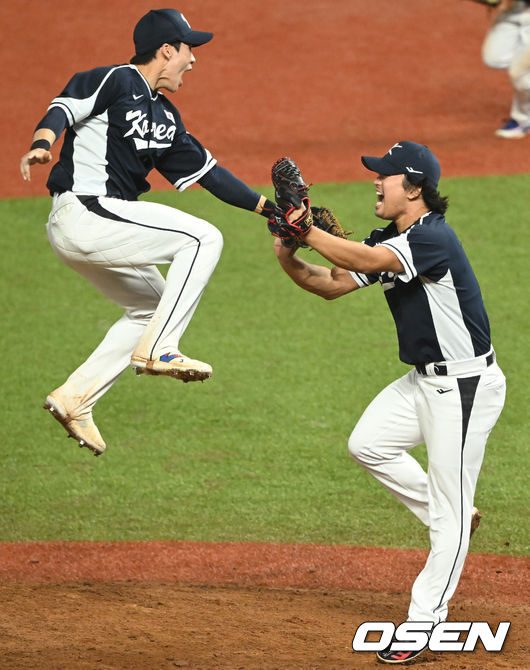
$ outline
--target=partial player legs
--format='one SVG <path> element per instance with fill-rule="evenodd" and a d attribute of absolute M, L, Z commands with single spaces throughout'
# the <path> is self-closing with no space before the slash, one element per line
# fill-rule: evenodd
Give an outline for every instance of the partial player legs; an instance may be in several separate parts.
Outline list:
<path fill-rule="evenodd" d="M 524 138 L 530 131 L 530 65 L 528 56 L 530 45 L 530 9 L 525 5 L 519 7 L 515 6 L 499 14 L 495 22 L 489 31 L 483 43 L 482 52 L 483 61 L 489 68 L 507 69 L 514 92 L 510 113 L 510 117 L 504 125 L 496 131 L 496 135 L 503 138 Z"/>
<path fill-rule="evenodd" d="M 488 67 L 495 69 L 508 69 L 519 41 L 519 27 L 517 23 L 506 19 L 506 14 L 499 14 L 495 22 L 488 32 L 482 46 L 482 57 L 484 64 Z"/>
<path fill-rule="evenodd" d="M 129 366 L 130 358 L 154 312 L 164 289 L 164 279 L 156 267 L 132 268 L 107 268 L 96 265 L 69 262 L 70 267 L 77 271 L 111 300 L 125 309 L 125 313 L 107 332 L 103 340 L 89 357 L 69 378 L 67 382 L 72 394 L 77 398 L 77 404 L 81 411 L 90 411 L 95 403 L 112 385 L 123 371 Z"/>
<path fill-rule="evenodd" d="M 511 117 L 518 123 L 521 128 L 526 129 L 527 133 L 530 132 L 530 29 L 529 27 L 528 42 L 516 53 L 508 71 L 512 85 L 514 89 L 514 95 L 511 110 Z"/>
<path fill-rule="evenodd" d="M 67 193 L 55 198 L 48 225 L 48 233 L 52 246 L 61 259 L 91 282 L 104 295 L 125 309 L 125 314 L 114 325 L 94 352 L 69 378 L 59 390 L 68 407 L 68 415 L 85 416 L 91 413 L 94 404 L 130 364 L 133 353 L 145 357 L 146 362 L 169 353 L 173 362 L 169 367 L 185 366 L 189 375 L 190 360 L 195 366 L 194 371 L 206 369 L 211 374 L 210 366 L 181 355 L 178 349 L 180 338 L 191 318 L 222 251 L 222 237 L 216 229 L 206 222 L 168 207 L 147 203 L 128 202 L 109 198 L 93 199 L 94 212 L 72 194 Z M 171 263 L 166 282 L 154 264 Z"/>
<path fill-rule="evenodd" d="M 169 269 L 166 279 L 166 286 L 158 307 L 145 330 L 134 352 L 131 361 L 137 372 L 144 372 L 150 374 L 165 374 L 187 381 L 203 380 L 211 376 L 212 368 L 207 364 L 183 355 L 179 348 L 180 337 L 189 323 L 218 260 L 222 249 L 222 237 L 216 229 L 210 226 L 199 240 L 193 239 L 188 242 L 180 249 Z"/>
<path fill-rule="evenodd" d="M 221 233 L 209 223 L 186 214 L 167 207 L 151 203 L 130 203 L 109 199 L 101 199 L 109 210 L 125 219 L 133 218 L 137 222 L 128 227 L 135 236 L 136 248 L 131 248 L 130 255 L 136 264 L 142 263 L 142 258 L 149 258 L 156 263 L 170 263 L 163 292 L 155 311 L 134 352 L 132 362 L 137 371 L 155 374 L 168 374 L 186 381 L 204 379 L 210 376 L 212 371 L 209 365 L 183 355 L 179 349 L 179 341 L 195 310 L 220 257 L 223 243 Z"/>
<path fill-rule="evenodd" d="M 446 619 L 449 600 L 456 589 L 468 550 L 475 489 L 483 458 L 486 442 L 504 404 L 505 381 L 498 367 L 494 364 L 481 374 L 465 378 L 447 377 L 418 377 L 417 405 L 422 424 L 429 459 L 428 480 L 431 549 L 426 565 L 414 583 L 409 611 L 409 620 L 438 622 Z"/>
<path fill-rule="evenodd" d="M 427 475 L 420 465 L 407 451 L 424 441 L 415 408 L 415 388 L 411 372 L 391 384 L 380 392 L 365 410 L 350 436 L 348 445 L 350 453 L 355 460 L 367 470 L 414 513 L 424 524 L 429 525 L 427 482 Z"/>
<path fill-rule="evenodd" d="M 93 406 L 97 401 L 129 366 L 131 356 L 154 311 L 163 290 L 164 279 L 155 267 L 138 269 L 133 272 L 128 268 L 109 268 L 73 263 L 72 267 L 119 305 L 126 308 L 126 312 L 108 331 L 102 341 L 85 362 L 72 373 L 63 385 L 50 394 L 46 400 L 45 406 L 62 424 L 70 435 L 98 454 L 106 448 L 92 417 Z M 134 299 L 138 303 L 141 297 L 144 304 L 143 308 L 133 309 L 128 307 Z M 68 423 L 72 419 L 76 423 Z"/>
<path fill-rule="evenodd" d="M 63 260 L 86 276 L 103 293 L 129 310 L 145 310 L 145 295 L 151 291 L 161 292 L 155 305 L 149 304 L 152 309 L 150 321 L 142 334 L 134 354 L 139 358 L 154 360 L 165 354 L 178 354 L 179 341 L 193 314 L 220 256 L 222 249 L 222 237 L 219 231 L 208 223 L 172 208 L 148 202 L 131 202 L 103 197 L 82 202 L 71 194 L 62 194 L 55 203 L 48 226 L 50 240 L 55 250 Z M 151 286 L 145 269 L 154 265 L 171 263 L 165 283 Z M 108 272 L 95 279 L 87 276 L 92 270 L 83 270 L 83 266 L 107 270 L 121 268 L 122 276 Z M 138 283 L 144 284 L 137 295 Z"/>
<path fill-rule="evenodd" d="M 430 528 L 431 551 L 425 567 L 414 584 L 409 612 L 409 620 L 439 622 L 446 618 L 447 604 L 457 585 L 468 549 L 474 494 L 487 438 L 496 421 L 504 403 L 504 377 L 495 363 L 479 376 L 477 388 L 470 388 L 470 382 L 459 380 L 455 377 L 422 377 L 413 370 L 384 389 L 367 408 L 350 436 L 349 449 L 353 457 Z M 427 474 L 407 451 L 425 440 L 430 464 Z M 467 429 L 463 441 L 463 423 Z"/>

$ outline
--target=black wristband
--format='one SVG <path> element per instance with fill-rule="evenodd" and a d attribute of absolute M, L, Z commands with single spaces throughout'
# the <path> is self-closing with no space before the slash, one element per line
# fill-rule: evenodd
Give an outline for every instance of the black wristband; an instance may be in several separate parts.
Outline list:
<path fill-rule="evenodd" d="M 263 216 L 268 218 L 272 213 L 278 212 L 280 211 L 276 204 L 271 201 L 272 200 L 266 199 L 261 212 L 259 213 Z"/>
<path fill-rule="evenodd" d="M 47 140 L 43 139 L 40 139 L 33 142 L 30 148 L 30 151 L 39 148 L 46 149 L 44 150 L 49 151 L 51 147 L 51 143 Z"/>

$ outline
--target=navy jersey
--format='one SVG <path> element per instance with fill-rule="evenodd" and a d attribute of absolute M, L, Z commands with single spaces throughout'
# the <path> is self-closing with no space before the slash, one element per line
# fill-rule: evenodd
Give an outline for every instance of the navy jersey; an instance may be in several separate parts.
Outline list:
<path fill-rule="evenodd" d="M 115 196 L 129 200 L 136 200 L 138 195 L 150 189 L 146 176 L 154 167 L 180 191 L 199 180 L 215 165 L 216 161 L 200 142 L 186 131 L 177 109 L 162 93 L 152 91 L 146 79 L 135 66 L 125 65 L 101 67 L 74 75 L 62 93 L 51 102 L 47 114 L 39 125 L 54 129 L 57 125 L 58 110 L 62 110 L 66 118 L 60 132 L 67 127 L 59 162 L 52 168 L 47 184 L 51 193 L 70 191 L 78 194 Z"/>
<path fill-rule="evenodd" d="M 400 234 L 393 222 L 383 229 L 375 229 L 363 243 L 373 246 L 380 244 L 392 249 L 404 267 L 403 273 L 374 273 L 369 275 L 351 272 L 352 277 L 361 288 L 380 281 L 395 322 L 398 336 L 400 360 L 408 364 L 416 364 L 469 359 L 488 353 L 491 349 L 489 322 L 478 282 L 460 242 L 442 215 L 429 212 Z"/>

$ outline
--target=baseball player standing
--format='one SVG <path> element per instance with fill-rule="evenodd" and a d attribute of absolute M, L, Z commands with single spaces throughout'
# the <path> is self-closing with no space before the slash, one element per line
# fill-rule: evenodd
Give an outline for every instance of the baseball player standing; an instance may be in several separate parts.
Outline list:
<path fill-rule="evenodd" d="M 507 70 L 513 90 L 510 118 L 494 133 L 500 137 L 510 139 L 521 139 L 530 133 L 530 0 L 503 0 L 498 3 L 499 11 L 490 29 L 487 34 L 482 47 L 482 55 L 484 63 L 491 68 Z"/>
<path fill-rule="evenodd" d="M 44 406 L 80 444 L 101 455 L 106 446 L 92 418 L 92 407 L 131 363 L 138 373 L 169 375 L 184 381 L 204 380 L 213 374 L 210 365 L 182 354 L 178 342 L 189 322 L 222 252 L 222 235 L 212 224 L 171 207 L 136 200 L 150 188 L 146 176 L 154 168 L 181 192 L 196 182 L 228 204 L 265 215 L 275 205 L 254 191 L 221 166 L 202 144 L 187 132 L 176 107 L 160 92 L 162 88 L 174 93 L 183 84 L 183 75 L 192 69 L 196 59 L 192 49 L 210 41 L 212 33 L 192 30 L 184 15 L 173 9 L 150 10 L 134 28 L 135 55 L 128 64 L 103 67 L 75 74 L 58 97 L 54 98 L 35 131 L 31 148 L 21 159 L 21 175 L 29 181 L 31 165 L 51 162 L 50 146 L 66 131 L 59 160 L 52 169 L 47 184 L 54 201 L 47 225 L 50 244 L 59 257 L 125 311 L 90 357 L 57 389 L 48 395 Z M 165 281 L 155 265 L 170 264 Z"/>
<path fill-rule="evenodd" d="M 383 157 L 362 156 L 364 166 L 375 173 L 376 216 L 390 223 L 373 231 L 362 243 L 341 239 L 311 226 L 303 240 L 335 265 L 331 269 L 310 264 L 296 255 L 296 247 L 287 247 L 278 238 L 274 250 L 283 269 L 301 288 L 330 300 L 378 282 L 382 288 L 396 324 L 400 360 L 413 366 L 409 372 L 381 391 L 365 410 L 349 438 L 349 449 L 352 456 L 429 527 L 431 550 L 424 568 L 414 582 L 408 616 L 410 621 L 438 623 L 446 619 L 449 601 L 457 586 L 468 549 L 472 519 L 478 524 L 478 511 L 473 506 L 474 493 L 488 437 L 501 412 L 505 397 L 505 378 L 497 364 L 490 337 L 490 328 L 479 285 L 460 242 L 444 218 L 448 202 L 437 190 L 440 173 L 439 161 L 426 146 L 406 141 L 396 143 Z M 389 663 L 406 663 L 424 650 L 394 651 L 390 648 L 377 653 L 379 660 Z M 426 473 L 408 451 L 425 441 L 429 466 Z M 301 210 L 294 211 L 288 221 L 299 218 Z"/>

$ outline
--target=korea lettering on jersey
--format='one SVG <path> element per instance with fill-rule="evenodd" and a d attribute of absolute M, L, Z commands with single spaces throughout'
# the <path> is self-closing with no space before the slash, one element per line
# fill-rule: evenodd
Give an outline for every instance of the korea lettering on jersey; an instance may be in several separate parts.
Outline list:
<path fill-rule="evenodd" d="M 171 112 L 164 110 L 169 122 L 168 124 L 161 123 L 157 125 L 155 121 L 149 123 L 148 114 L 139 109 L 137 110 L 131 110 L 126 113 L 126 120 L 132 123 L 130 130 L 125 133 L 124 137 L 132 136 L 132 138 L 138 151 L 150 148 L 155 148 L 157 149 L 170 147 L 175 136 L 176 128 L 174 115 Z"/>
<path fill-rule="evenodd" d="M 72 191 L 79 194 L 110 195 L 133 201 L 150 187 L 145 177 L 152 169 L 156 169 L 181 192 L 198 180 L 215 165 L 216 161 L 197 139 L 187 132 L 177 110 L 163 94 L 152 91 L 147 81 L 133 64 L 98 68 L 74 75 L 62 93 L 51 102 L 48 112 L 61 108 L 66 117 L 67 127 L 59 163 L 52 169 L 48 183 L 50 192 Z"/>
<path fill-rule="evenodd" d="M 398 336 L 400 360 L 409 364 L 471 359 L 488 353 L 491 347 L 489 322 L 482 298 L 478 282 L 460 242 L 442 215 L 430 211 L 400 234 L 393 222 L 383 229 L 375 229 L 363 243 L 373 246 L 380 244 L 392 250 L 402 263 L 404 270 L 401 274 L 386 273 L 366 274 L 351 272 L 352 277 L 361 288 L 380 282 L 395 322 Z"/>

